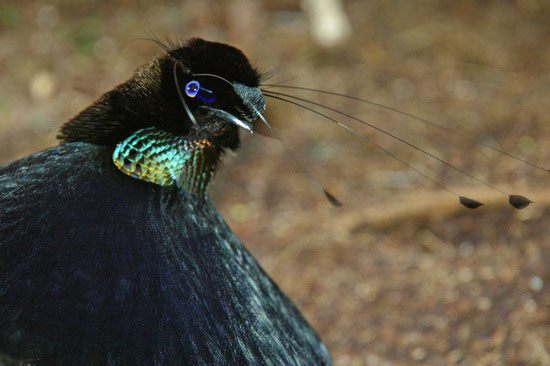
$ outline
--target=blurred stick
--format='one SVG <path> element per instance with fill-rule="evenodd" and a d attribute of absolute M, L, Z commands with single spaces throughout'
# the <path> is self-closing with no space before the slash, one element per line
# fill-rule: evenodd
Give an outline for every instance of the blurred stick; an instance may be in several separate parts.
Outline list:
<path fill-rule="evenodd" d="M 351 35 L 351 27 L 349 19 L 340 0 L 301 0 L 302 10 L 308 14 L 310 21 L 310 31 L 316 42 L 325 47 L 335 46 L 343 41 Z"/>

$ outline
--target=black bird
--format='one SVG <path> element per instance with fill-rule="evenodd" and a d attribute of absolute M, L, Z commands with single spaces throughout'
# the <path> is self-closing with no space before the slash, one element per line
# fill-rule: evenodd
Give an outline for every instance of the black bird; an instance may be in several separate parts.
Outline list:
<path fill-rule="evenodd" d="M 139 68 L 131 79 L 111 90 L 62 126 L 59 138 L 62 144 L 0 167 L 0 365 L 331 365 L 327 350 L 296 308 L 265 273 L 226 225 L 204 191 L 224 151 L 239 148 L 239 129 L 253 131 L 253 123 L 265 109 L 264 97 L 258 88 L 260 76 L 240 50 L 224 44 L 193 39 L 182 45 L 166 48 L 167 52 Z"/>

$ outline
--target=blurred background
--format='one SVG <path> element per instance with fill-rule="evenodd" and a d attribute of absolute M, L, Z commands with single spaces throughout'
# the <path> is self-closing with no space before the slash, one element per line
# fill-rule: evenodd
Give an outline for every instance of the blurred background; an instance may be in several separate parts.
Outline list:
<path fill-rule="evenodd" d="M 295 166 L 277 139 L 243 135 L 243 146 L 236 155 L 227 156 L 209 193 L 229 225 L 320 334 L 332 354 L 335 365 L 550 365 L 550 175 L 401 115 L 342 98 L 314 93 L 280 90 L 340 109 L 400 136 L 509 193 L 523 194 L 537 203 L 519 212 L 508 206 L 506 196 L 458 173 L 390 138 L 347 119 L 340 119 L 456 192 L 484 202 L 485 206 L 474 211 L 463 208 L 453 196 L 342 128 L 307 111 L 269 99 L 266 118 L 282 132 L 284 143 L 313 176 L 345 204 L 342 208 L 333 208 L 299 166 Z M 108 90 L 130 77 L 135 69 L 161 50 L 146 38 L 183 39 L 193 36 L 229 43 L 243 50 L 255 66 L 271 76 L 266 82 L 317 88 L 363 97 L 429 119 L 543 166 L 550 166 L 550 2 L 537 0 L 419 1 L 386 0 L 304 1 L 293 0 L 167 1 L 0 1 L 0 164 L 57 144 L 55 136 L 60 125 Z"/>

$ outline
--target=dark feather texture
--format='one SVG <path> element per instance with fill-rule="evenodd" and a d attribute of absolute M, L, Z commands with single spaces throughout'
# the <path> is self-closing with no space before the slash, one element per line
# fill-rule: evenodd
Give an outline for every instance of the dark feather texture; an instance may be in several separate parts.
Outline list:
<path fill-rule="evenodd" d="M 61 137 L 66 143 L 0 167 L 0 364 L 75 365 L 330 365 L 330 359 L 324 346 L 294 306 L 264 272 L 230 230 L 205 194 L 188 192 L 173 185 L 165 187 L 129 177 L 116 168 L 112 160 L 114 145 L 136 130 L 148 126 L 163 128 L 186 138 L 208 139 L 222 150 L 239 146 L 236 126 L 212 119 L 196 105 L 190 104 L 202 126 L 192 126 L 177 96 L 172 78 L 173 56 L 163 56 L 141 68 L 131 80 L 106 94 L 63 127 Z M 257 74 L 238 50 L 222 45 L 195 40 L 177 52 L 179 61 L 191 57 L 185 65 L 193 70 L 198 57 L 215 58 L 214 68 L 236 63 L 240 69 L 234 67 L 222 77 L 254 88 L 258 81 Z M 225 49 L 228 55 L 222 63 L 219 59 L 224 53 L 217 48 Z"/>

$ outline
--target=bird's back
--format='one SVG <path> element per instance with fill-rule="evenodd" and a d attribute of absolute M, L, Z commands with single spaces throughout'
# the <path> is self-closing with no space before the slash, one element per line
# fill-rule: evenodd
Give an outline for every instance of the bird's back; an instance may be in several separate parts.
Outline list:
<path fill-rule="evenodd" d="M 294 306 L 263 271 L 226 225 L 206 196 L 196 197 L 174 187 L 163 187 L 126 177 L 111 163 L 112 149 L 85 143 L 67 143 L 0 167 L 0 365 L 9 363 L 2 355 L 44 365 L 330 365 L 330 360 L 324 346 Z"/>

